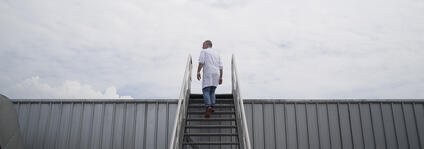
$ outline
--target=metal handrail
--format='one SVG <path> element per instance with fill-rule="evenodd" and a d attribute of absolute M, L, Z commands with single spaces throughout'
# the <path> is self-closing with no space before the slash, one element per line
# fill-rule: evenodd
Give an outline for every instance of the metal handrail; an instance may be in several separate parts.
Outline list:
<path fill-rule="evenodd" d="M 232 68 L 231 76 L 232 74 L 232 91 L 233 97 L 235 101 L 235 105 L 238 110 L 235 111 L 237 111 L 237 115 L 239 122 L 240 123 L 238 123 L 241 128 L 242 136 L 241 134 L 242 139 L 240 141 L 244 144 L 240 144 L 244 147 L 241 148 L 250 149 L 251 149 L 250 138 L 249 136 L 247 122 L 245 113 L 243 100 L 241 96 L 240 89 L 238 74 L 237 67 L 236 68 L 235 57 L 233 53 L 232 57 L 231 66 L 232 64 L 231 70 Z"/>
<path fill-rule="evenodd" d="M 185 124 L 183 122 L 185 121 L 186 117 L 187 110 L 186 110 L 188 106 L 188 101 L 190 94 L 191 90 L 191 86 L 192 66 L 192 59 L 191 55 L 189 55 L 187 61 L 183 80 L 178 101 L 178 104 L 175 118 L 174 123 L 172 135 L 170 144 L 169 149 L 177 149 L 181 148 L 182 143 L 183 139 L 183 129 Z"/>

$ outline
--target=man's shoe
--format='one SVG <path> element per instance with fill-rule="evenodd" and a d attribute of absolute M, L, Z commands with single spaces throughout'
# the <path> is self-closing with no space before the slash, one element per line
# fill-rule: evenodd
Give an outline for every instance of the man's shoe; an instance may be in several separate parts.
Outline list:
<path fill-rule="evenodd" d="M 215 108 L 211 107 L 211 112 L 214 112 L 215 110 Z"/>
<path fill-rule="evenodd" d="M 212 107 L 208 107 L 208 108 L 205 114 L 205 118 L 209 118 L 212 110 Z"/>

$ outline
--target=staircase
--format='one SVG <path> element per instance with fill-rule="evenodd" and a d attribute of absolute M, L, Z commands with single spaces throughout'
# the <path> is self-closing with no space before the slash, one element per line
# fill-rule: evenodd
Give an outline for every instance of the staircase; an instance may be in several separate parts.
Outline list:
<path fill-rule="evenodd" d="M 190 148 L 196 149 L 209 148 L 224 148 L 239 149 L 239 138 L 236 115 L 235 114 L 235 110 L 234 100 L 232 94 L 220 94 L 216 95 L 216 99 L 215 112 L 214 111 L 208 119 L 204 117 L 206 109 L 204 103 L 202 94 L 191 94 L 189 99 L 188 108 L 185 124 L 183 148 L 191 149 Z"/>
<path fill-rule="evenodd" d="M 216 95 L 215 113 L 214 111 L 208 119 L 204 117 L 206 110 L 202 94 L 191 94 L 192 67 L 192 59 L 189 54 L 187 61 L 179 98 L 174 123 L 173 130 L 170 141 L 169 149 L 199 149 L 203 148 L 212 149 L 218 148 L 233 149 L 251 149 L 250 139 L 249 136 L 243 102 L 240 91 L 239 79 L 238 78 L 234 55 L 232 57 L 231 74 L 232 94 L 220 94 Z"/>

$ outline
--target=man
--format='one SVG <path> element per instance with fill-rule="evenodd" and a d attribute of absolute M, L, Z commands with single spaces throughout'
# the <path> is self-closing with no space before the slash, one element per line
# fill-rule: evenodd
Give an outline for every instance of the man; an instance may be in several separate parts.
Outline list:
<path fill-rule="evenodd" d="M 200 54 L 199 59 L 199 63 L 197 73 L 197 79 L 199 80 L 201 79 L 201 75 L 200 73 L 203 67 L 203 74 L 202 89 L 204 101 L 206 107 L 206 111 L 205 116 L 206 118 L 210 117 L 211 112 L 213 112 L 216 110 L 212 107 L 215 105 L 216 96 L 215 98 L 215 92 L 216 86 L 220 85 L 222 84 L 223 68 L 220 56 L 219 56 L 218 52 L 213 49 L 212 48 L 212 43 L 210 40 L 206 40 L 203 44 L 203 49 Z"/>

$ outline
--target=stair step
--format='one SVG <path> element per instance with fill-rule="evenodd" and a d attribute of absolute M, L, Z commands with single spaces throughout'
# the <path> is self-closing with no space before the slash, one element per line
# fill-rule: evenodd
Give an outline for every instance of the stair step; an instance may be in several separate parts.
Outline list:
<path fill-rule="evenodd" d="M 213 115 L 218 114 L 222 115 L 220 114 L 235 114 L 235 112 L 233 111 L 216 111 L 211 114 Z M 188 111 L 188 114 L 199 114 L 204 115 L 205 113 L 205 111 Z"/>
<path fill-rule="evenodd" d="M 216 103 L 223 103 L 226 102 L 224 103 L 234 102 L 234 100 L 232 99 L 216 99 Z M 204 103 L 204 100 L 202 99 L 190 99 L 189 102 L 192 103 Z"/>
<path fill-rule="evenodd" d="M 216 94 L 216 98 L 218 99 L 219 98 L 233 98 L 233 95 L 231 94 Z M 203 98 L 203 95 L 201 94 L 190 94 L 190 99 L 197 98 Z"/>
<path fill-rule="evenodd" d="M 234 108 L 235 107 L 234 104 L 215 104 L 214 108 L 220 108 L 229 107 Z M 189 104 L 189 108 L 198 107 L 205 107 L 205 105 L 203 104 Z"/>
<path fill-rule="evenodd" d="M 239 134 L 235 133 L 186 133 L 183 135 L 188 136 L 236 136 Z"/>
<path fill-rule="evenodd" d="M 183 145 L 237 145 L 240 143 L 236 142 L 183 142 Z"/>
<path fill-rule="evenodd" d="M 233 118 L 188 118 L 187 121 L 234 121 L 237 119 Z"/>
<path fill-rule="evenodd" d="M 186 128 L 235 128 L 238 126 L 234 125 L 186 125 Z"/>

